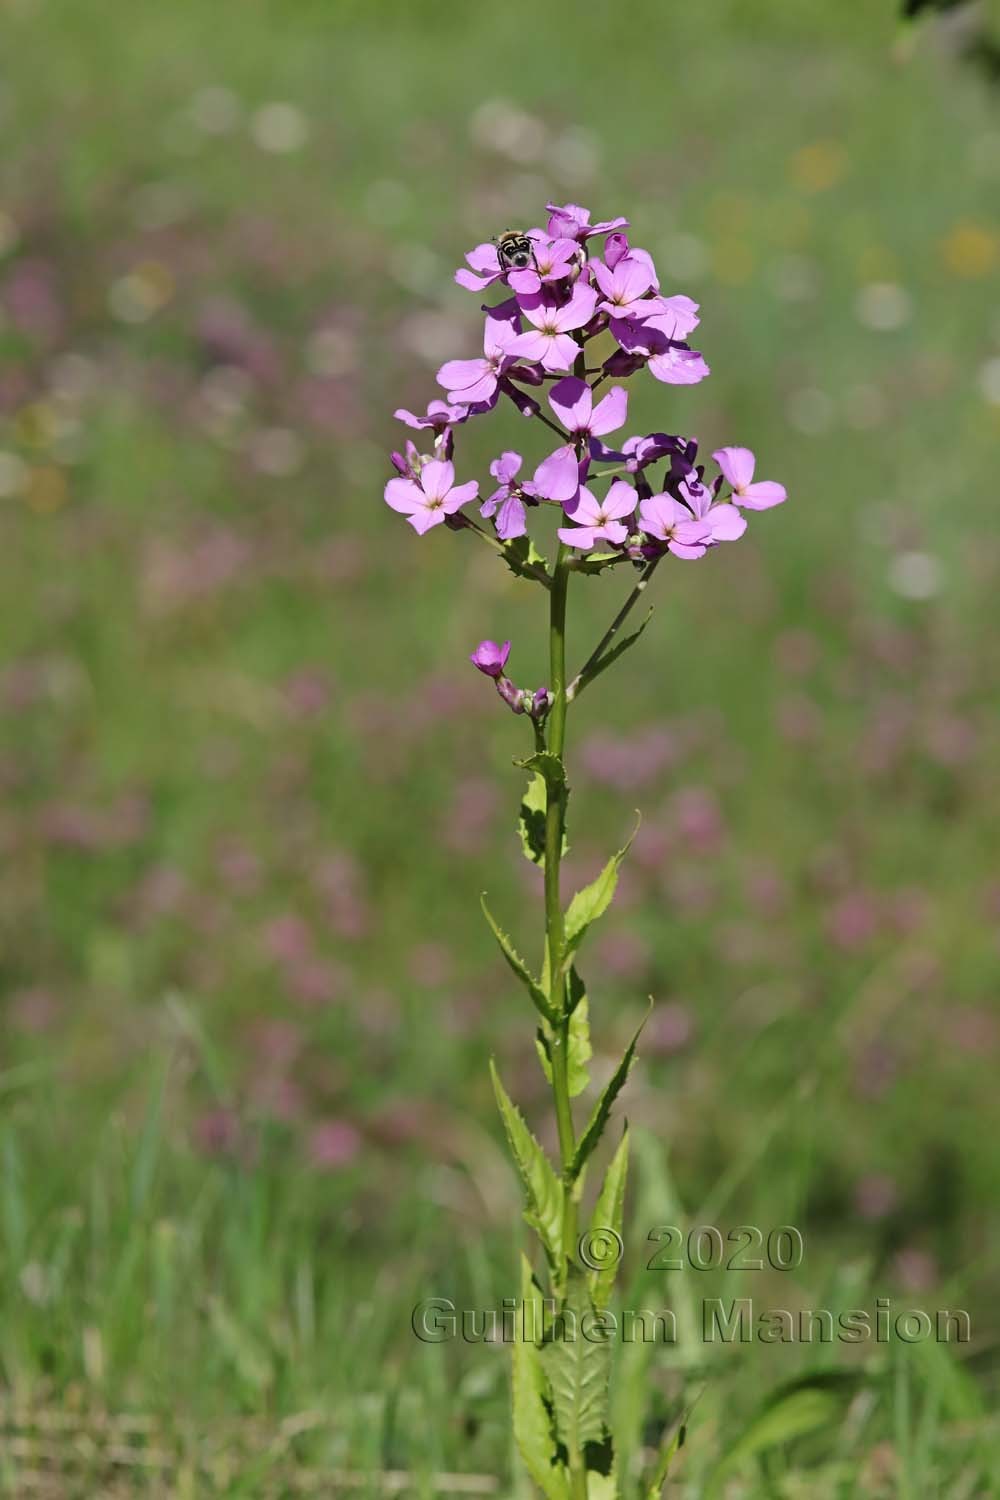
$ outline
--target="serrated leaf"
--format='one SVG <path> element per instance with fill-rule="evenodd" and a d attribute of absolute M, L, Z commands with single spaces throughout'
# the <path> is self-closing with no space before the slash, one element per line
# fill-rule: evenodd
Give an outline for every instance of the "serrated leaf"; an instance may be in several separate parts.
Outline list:
<path fill-rule="evenodd" d="M 802 1376 L 771 1394 L 715 1467 L 710 1478 L 708 1494 L 718 1494 L 723 1480 L 735 1469 L 763 1451 L 839 1422 L 845 1413 L 847 1405 L 863 1379 L 863 1375 L 844 1371 L 829 1371 Z"/>
<path fill-rule="evenodd" d="M 548 1024 L 554 1019 L 546 994 L 514 947 L 510 938 L 497 924 L 486 903 L 485 896 L 481 896 L 481 905 L 484 916 L 509 966 L 528 991 L 534 1005 Z"/>
<path fill-rule="evenodd" d="M 553 1427 L 551 1395 L 539 1348 L 532 1340 L 520 1337 L 527 1330 L 542 1328 L 542 1295 L 534 1281 L 527 1257 L 521 1256 L 521 1286 L 522 1322 L 512 1348 L 513 1423 L 515 1439 L 530 1475 L 548 1500 L 569 1500 L 570 1491 L 567 1473 L 557 1457 L 557 1436 Z"/>
<path fill-rule="evenodd" d="M 563 1187 L 547 1156 L 504 1089 L 495 1066 L 491 1058 L 490 1070 L 497 1102 L 504 1125 L 510 1149 L 522 1181 L 527 1201 L 526 1218 L 539 1235 L 554 1273 L 561 1275 L 563 1257 L 562 1242 Z"/>
<path fill-rule="evenodd" d="M 538 550 L 527 535 L 505 542 L 502 549 L 504 561 L 515 575 L 534 579 L 544 584 L 546 588 L 551 588 L 551 579 L 547 573 L 546 559 Z"/>
<path fill-rule="evenodd" d="M 683 1421 L 661 1449 L 653 1476 L 646 1494 L 646 1500 L 661 1500 L 662 1488 L 667 1478 L 672 1461 L 684 1444 L 686 1436 L 686 1427 Z"/>
<path fill-rule="evenodd" d="M 611 1356 L 611 1339 L 599 1336 L 593 1324 L 593 1307 L 584 1274 L 571 1265 L 563 1310 L 571 1315 L 562 1324 L 558 1318 L 551 1337 L 542 1350 L 542 1359 L 551 1389 L 559 1435 L 570 1453 L 580 1453 L 587 1442 L 601 1442 L 605 1434 L 607 1411 L 607 1393 Z M 591 1337 L 584 1336 L 584 1327 L 589 1328 Z"/>
<path fill-rule="evenodd" d="M 619 868 L 629 850 L 638 830 L 639 823 L 637 819 L 636 827 L 626 844 L 609 860 L 595 880 L 573 896 L 566 913 L 564 955 L 569 962 L 590 926 L 610 907 L 616 888 Z"/>
<path fill-rule="evenodd" d="M 515 760 L 516 765 L 533 772 L 521 801 L 519 816 L 519 833 L 524 854 L 531 862 L 544 869 L 545 861 L 545 822 L 549 785 L 567 792 L 565 771 L 562 761 L 550 751 L 540 751 L 525 760 Z M 562 856 L 569 848 L 564 828 L 562 844 Z"/>
<path fill-rule="evenodd" d="M 575 968 L 570 973 L 568 991 L 569 1018 L 567 1076 L 570 1097 L 576 1097 L 585 1090 L 591 1079 L 587 1065 L 592 1056 L 589 1023 L 589 1006 L 583 982 Z M 536 1043 L 543 1069 L 550 1084 L 552 1080 L 551 1049 L 553 1042 L 553 1028 L 543 1020 L 536 1037 Z"/>
<path fill-rule="evenodd" d="M 590 1225 L 591 1229 L 610 1229 L 620 1237 L 623 1233 L 625 1196 L 628 1162 L 628 1127 L 626 1126 L 619 1144 L 606 1171 L 603 1183 L 594 1207 Z M 615 1261 L 605 1268 L 592 1271 L 589 1278 L 591 1294 L 597 1311 L 603 1310 L 609 1301 L 619 1264 Z"/>
<path fill-rule="evenodd" d="M 601 1138 L 614 1103 L 628 1076 L 638 1041 L 649 1014 L 648 1010 L 627 1048 L 618 1067 L 596 1103 L 587 1125 L 578 1142 L 572 1166 L 572 1175 L 574 1179 Z"/>

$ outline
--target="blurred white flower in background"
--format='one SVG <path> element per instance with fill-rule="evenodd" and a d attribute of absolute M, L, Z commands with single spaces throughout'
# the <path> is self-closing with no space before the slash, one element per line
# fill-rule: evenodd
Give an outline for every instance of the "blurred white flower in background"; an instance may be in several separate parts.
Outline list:
<path fill-rule="evenodd" d="M 905 551 L 894 556 L 889 563 L 888 580 L 890 588 L 901 597 L 915 601 L 927 601 L 939 593 L 943 583 L 943 570 L 939 560 L 931 555 L 920 551 Z"/>
<path fill-rule="evenodd" d="M 290 153 L 300 149 L 307 143 L 310 133 L 309 124 L 303 112 L 295 105 L 289 102 L 277 101 L 264 104 L 254 112 L 251 122 L 251 134 L 255 142 L 261 149 L 271 153 L 280 154 Z"/>
<path fill-rule="evenodd" d="M 865 326 L 875 331 L 885 332 L 897 330 L 910 319 L 912 308 L 911 298 L 904 288 L 892 282 L 875 282 L 861 287 L 857 297 L 855 307 L 857 318 Z"/>

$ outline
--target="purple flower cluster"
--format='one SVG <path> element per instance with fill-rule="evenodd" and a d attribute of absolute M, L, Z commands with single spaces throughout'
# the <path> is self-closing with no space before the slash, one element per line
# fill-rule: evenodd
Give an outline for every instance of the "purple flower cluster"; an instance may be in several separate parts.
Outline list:
<path fill-rule="evenodd" d="M 433 434 L 433 453 L 421 454 L 412 440 L 391 458 L 399 476 L 388 482 L 384 497 L 420 534 L 447 520 L 454 526 L 475 525 L 461 508 L 480 495 L 477 481 L 456 485 L 453 465 L 454 429 L 508 397 L 521 414 L 537 418 L 563 441 L 522 479 L 523 455 L 507 449 L 489 467 L 497 486 L 479 507 L 502 544 L 527 535 L 529 509 L 548 503 L 562 508 L 566 524 L 557 528 L 560 541 L 582 553 L 622 554 L 639 563 L 667 552 L 682 559 L 702 558 L 712 546 L 738 538 L 747 529 L 743 510 L 765 509 L 785 500 L 785 488 L 772 481 L 754 481 L 755 456 L 746 448 L 723 447 L 712 454 L 719 473 L 707 480 L 693 439 L 658 433 L 607 442 L 626 425 L 628 400 L 624 387 L 614 383 L 599 398 L 596 393 L 606 381 L 625 378 L 645 367 L 664 384 L 696 384 L 710 373 L 703 356 L 686 342 L 698 324 L 698 305 L 685 295 L 663 295 L 652 256 L 629 242 L 623 217 L 591 224 L 589 211 L 575 204 L 549 205 L 547 229 L 528 229 L 533 265 L 512 269 L 495 243 L 482 243 L 470 251 L 455 280 L 475 293 L 500 284 L 512 295 L 485 310 L 482 357 L 446 361 L 436 376 L 448 400 L 431 402 L 424 417 L 401 409 L 395 415 L 412 429 Z M 591 346 L 597 340 L 615 346 L 592 364 Z M 604 236 L 603 256 L 588 253 L 588 241 Z M 612 480 L 603 495 L 591 487 L 604 477 Z M 657 484 L 649 471 L 662 460 L 664 468 Z"/>

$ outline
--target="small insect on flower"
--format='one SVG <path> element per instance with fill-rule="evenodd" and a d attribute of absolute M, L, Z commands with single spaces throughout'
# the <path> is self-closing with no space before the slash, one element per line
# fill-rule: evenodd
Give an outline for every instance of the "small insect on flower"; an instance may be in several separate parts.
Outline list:
<path fill-rule="evenodd" d="M 496 238 L 498 262 L 502 270 L 524 270 L 536 264 L 530 236 L 520 229 L 506 229 Z"/>

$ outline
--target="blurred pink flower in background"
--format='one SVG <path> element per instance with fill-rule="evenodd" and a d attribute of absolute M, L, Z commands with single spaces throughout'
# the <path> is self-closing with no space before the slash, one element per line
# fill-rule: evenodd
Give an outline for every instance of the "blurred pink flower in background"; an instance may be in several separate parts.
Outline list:
<path fill-rule="evenodd" d="M 359 1129 L 345 1119 L 331 1118 L 316 1124 L 308 1134 L 306 1144 L 307 1157 L 311 1165 L 321 1170 L 333 1170 L 350 1165 L 359 1156 L 363 1142 Z"/>

